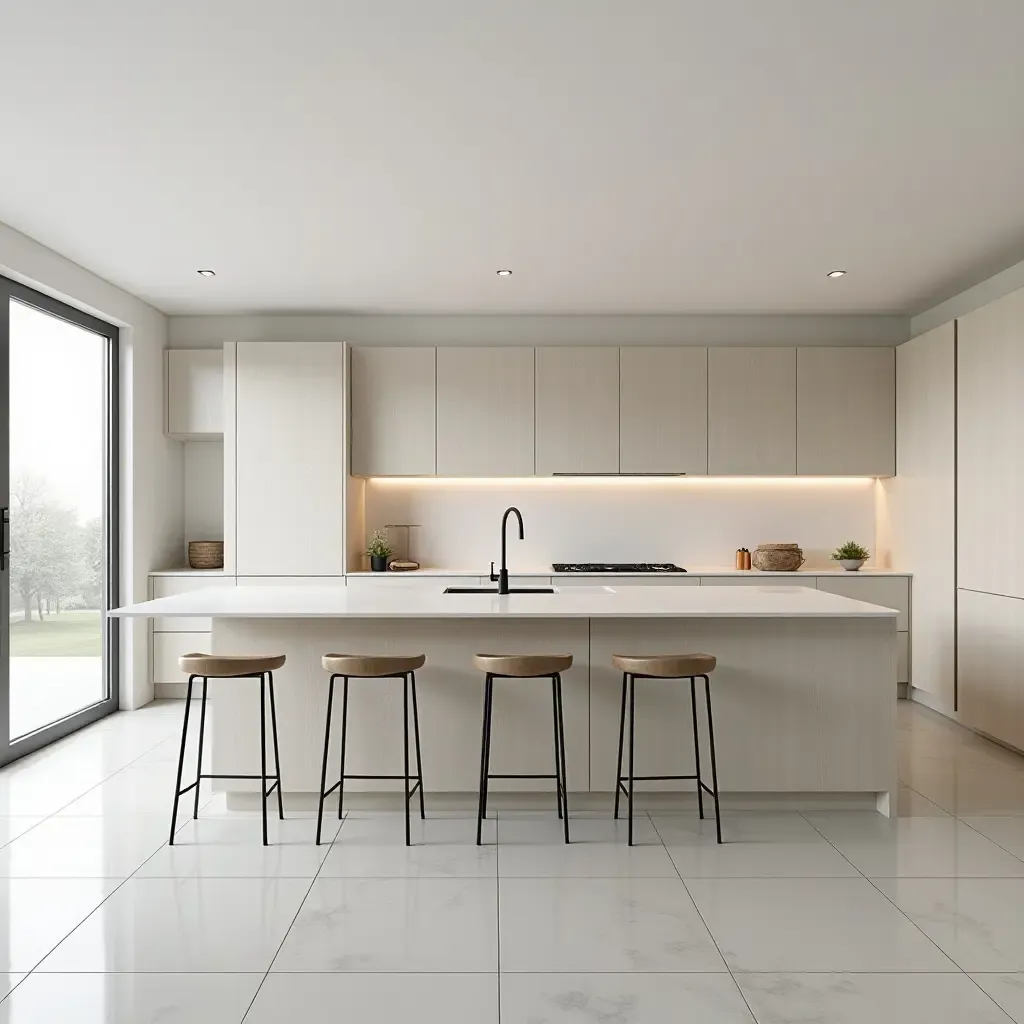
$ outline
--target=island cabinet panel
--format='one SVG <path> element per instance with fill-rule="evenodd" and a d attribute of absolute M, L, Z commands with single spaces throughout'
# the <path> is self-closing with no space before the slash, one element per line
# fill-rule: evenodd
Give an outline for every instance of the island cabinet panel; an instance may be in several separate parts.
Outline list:
<path fill-rule="evenodd" d="M 708 349 L 708 473 L 714 475 L 776 476 L 796 474 L 796 348 L 766 348 L 728 347 Z"/>
<path fill-rule="evenodd" d="M 510 347 L 463 348 L 447 347 L 437 349 L 437 475 L 459 477 L 533 476 L 535 467 L 535 399 L 534 352 L 532 348 Z"/>
<path fill-rule="evenodd" d="M 313 576 L 344 574 L 344 411 L 345 355 L 342 343 L 282 343 L 248 342 L 237 344 L 236 361 L 235 500 L 235 571 L 238 575 Z"/>
<path fill-rule="evenodd" d="M 619 349 L 610 347 L 537 347 L 536 352 L 536 474 L 540 476 L 564 473 L 600 474 L 619 472 Z"/>
<path fill-rule="evenodd" d="M 620 471 L 624 473 L 677 473 L 691 475 L 706 475 L 708 463 L 707 446 L 707 348 L 636 346 L 620 348 Z"/>
<path fill-rule="evenodd" d="M 408 476 L 435 475 L 436 468 L 436 349 L 431 347 L 354 347 L 351 352 L 351 452 L 352 474 L 359 476 Z"/>
<path fill-rule="evenodd" d="M 473 666 L 472 651 L 533 652 L 572 652 L 575 663 L 562 677 L 568 788 L 578 793 L 589 789 L 589 628 L 587 619 L 465 620 L 457 622 L 423 619 L 258 620 L 219 619 L 214 626 L 216 650 L 247 650 L 257 628 L 260 643 L 287 656 L 287 667 L 279 673 L 278 722 L 286 791 L 317 792 L 320 778 L 328 679 L 320 664 L 320 654 L 330 650 L 363 650 L 378 653 L 425 653 L 426 665 L 416 672 L 425 786 L 430 793 L 474 793 L 478 790 L 484 675 Z M 491 769 L 492 773 L 554 773 L 551 680 L 496 680 L 494 694 Z M 402 772 L 403 701 L 401 681 L 392 679 L 352 680 L 350 684 L 346 770 L 355 774 L 386 774 Z M 230 715 L 231 729 L 218 729 L 213 772 L 259 772 L 258 749 L 251 742 L 259 727 L 259 702 L 239 697 L 238 690 L 215 690 L 215 713 Z M 554 814 L 554 780 L 493 780 L 491 793 L 511 790 L 541 792 Z M 341 717 L 340 698 L 336 700 L 328 778 L 337 779 Z M 401 791 L 402 782 L 354 781 L 345 784 L 347 793 Z M 217 788 L 252 791 L 257 784 L 231 782 Z"/>
<path fill-rule="evenodd" d="M 722 790 L 744 793 L 810 791 L 880 793 L 895 788 L 895 721 L 897 658 L 895 623 L 890 619 L 744 619 L 741 630 L 730 620 L 591 620 L 591 789 L 614 792 L 622 675 L 612 666 L 612 653 L 651 653 L 706 652 L 719 658 L 711 683 L 719 780 Z M 636 775 L 692 774 L 694 770 L 689 680 L 641 680 L 636 683 Z M 697 681 L 702 770 L 711 775 L 702 680 Z M 642 789 L 681 790 L 686 782 L 644 783 Z"/>
<path fill-rule="evenodd" d="M 797 473 L 801 475 L 892 476 L 896 471 L 896 440 L 895 349 L 891 347 L 818 347 L 797 349 Z"/>

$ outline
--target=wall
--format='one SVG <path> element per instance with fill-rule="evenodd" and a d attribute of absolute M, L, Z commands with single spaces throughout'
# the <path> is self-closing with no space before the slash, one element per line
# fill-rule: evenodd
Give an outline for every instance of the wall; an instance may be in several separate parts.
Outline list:
<path fill-rule="evenodd" d="M 632 478 L 600 480 L 531 478 L 487 481 L 372 479 L 366 483 L 366 531 L 390 524 L 418 524 L 411 541 L 411 556 L 426 566 L 481 570 L 500 557 L 499 525 L 503 509 L 515 503 L 523 513 L 526 539 L 509 541 L 509 567 L 517 571 L 548 571 L 552 561 L 673 561 L 687 568 L 732 567 L 736 548 L 766 542 L 798 542 L 804 549 L 808 569 L 830 566 L 829 555 L 843 540 L 854 539 L 875 550 L 875 481 L 870 479 L 748 479 L 696 478 L 655 480 Z"/>
<path fill-rule="evenodd" d="M 179 561 L 183 541 L 182 474 L 182 446 L 163 437 L 163 353 L 167 336 L 167 318 L 147 304 L 4 224 L 0 224 L 0 273 L 104 319 L 120 327 L 121 368 L 121 597 L 124 602 L 143 600 L 147 597 L 147 572 Z M 152 699 L 147 662 L 147 626 L 142 622 L 121 627 L 121 707 L 136 708 Z"/>
<path fill-rule="evenodd" d="M 224 540 L 224 444 L 222 440 L 184 442 L 184 539 L 186 543 L 193 540 Z M 183 550 L 178 565 L 187 565 L 187 550 Z"/>
<path fill-rule="evenodd" d="M 1024 287 L 1024 260 L 994 275 L 926 310 L 913 317 L 910 322 L 910 337 L 915 337 L 952 321 Z"/>
<path fill-rule="evenodd" d="M 910 319 L 896 316 L 822 316 L 635 315 L 628 316 L 552 315 L 336 315 L 180 316 L 169 318 L 170 347 L 209 347 L 228 341 L 344 341 L 358 345 L 389 344 L 412 345 L 494 345 L 511 344 L 672 345 L 897 345 L 909 338 Z"/>

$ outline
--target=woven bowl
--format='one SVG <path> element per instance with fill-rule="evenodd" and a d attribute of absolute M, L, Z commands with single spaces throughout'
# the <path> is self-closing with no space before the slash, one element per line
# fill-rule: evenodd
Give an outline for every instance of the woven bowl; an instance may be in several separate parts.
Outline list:
<path fill-rule="evenodd" d="M 752 554 L 752 564 L 757 570 L 776 572 L 797 571 L 804 562 L 802 549 L 796 544 L 760 544 Z"/>
<path fill-rule="evenodd" d="M 193 541 L 188 543 L 188 558 L 190 569 L 224 569 L 224 545 L 222 541 Z"/>

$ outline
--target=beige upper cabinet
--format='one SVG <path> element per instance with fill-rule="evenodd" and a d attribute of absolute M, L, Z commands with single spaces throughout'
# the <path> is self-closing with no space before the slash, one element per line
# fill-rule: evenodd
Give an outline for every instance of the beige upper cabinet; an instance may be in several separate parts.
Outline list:
<path fill-rule="evenodd" d="M 170 436 L 183 439 L 205 439 L 224 436 L 223 405 L 224 358 L 222 347 L 212 349 L 184 350 L 167 350 L 165 355 L 165 432 Z"/>
<path fill-rule="evenodd" d="M 560 473 L 617 473 L 619 468 L 619 349 L 610 347 L 537 347 L 536 352 L 536 475 L 550 475 Z"/>
<path fill-rule="evenodd" d="M 235 570 L 238 575 L 341 575 L 344 571 L 344 421 L 345 351 L 342 343 L 284 343 L 246 342 L 237 344 L 235 362 L 236 386 L 234 453 L 234 502 Z"/>
<path fill-rule="evenodd" d="M 436 468 L 436 349 L 429 347 L 357 347 L 351 351 L 351 434 L 352 474 L 361 476 L 435 475 Z"/>
<path fill-rule="evenodd" d="M 620 471 L 624 473 L 684 473 L 690 475 L 705 475 L 708 470 L 707 396 L 708 349 L 692 347 L 638 347 L 620 348 Z"/>
<path fill-rule="evenodd" d="M 895 472 L 895 349 L 875 347 L 818 347 L 797 349 L 797 472 L 801 475 L 892 476 Z"/>
<path fill-rule="evenodd" d="M 437 475 L 454 477 L 529 476 L 534 475 L 534 401 L 534 352 L 533 348 L 487 347 L 474 348 L 446 347 L 437 349 Z"/>
<path fill-rule="evenodd" d="M 739 475 L 760 476 L 793 475 L 796 471 L 796 348 L 725 347 L 708 349 L 708 473 L 712 475 Z"/>

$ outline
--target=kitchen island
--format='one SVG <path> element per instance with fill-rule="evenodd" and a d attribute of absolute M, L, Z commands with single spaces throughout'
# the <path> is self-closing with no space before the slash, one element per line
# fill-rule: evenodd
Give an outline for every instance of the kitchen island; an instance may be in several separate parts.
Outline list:
<path fill-rule="evenodd" d="M 896 611 L 803 587 L 574 587 L 548 594 L 453 594 L 397 581 L 381 591 L 331 586 L 212 588 L 149 601 L 110 612 L 117 617 L 211 618 L 213 653 L 284 653 L 288 663 L 275 677 L 284 791 L 291 796 L 318 792 L 328 677 L 319 664 L 323 653 L 424 653 L 428 661 L 418 675 L 425 790 L 456 802 L 477 790 L 483 679 L 471 662 L 474 652 L 570 652 L 575 662 L 563 678 L 568 784 L 583 806 L 613 792 L 622 677 L 611 666 L 612 653 L 708 652 L 719 659 L 712 681 L 720 784 L 725 806 L 872 806 L 887 814 L 896 796 L 895 712 L 897 659 Z M 551 757 L 550 688 L 542 681 L 502 681 L 496 684 L 492 772 L 510 773 L 547 771 Z M 636 774 L 682 774 L 693 770 L 688 685 L 645 679 L 637 684 Z M 352 681 L 346 771 L 362 775 L 396 772 L 401 764 L 401 682 L 385 679 Z M 212 772 L 258 771 L 259 688 L 244 681 L 212 681 Z M 257 784 L 226 780 L 217 784 L 239 805 Z M 531 799 L 550 801 L 549 784 L 509 780 L 504 789 L 545 791 Z M 401 785 L 370 781 L 364 800 L 385 800 L 378 792 Z M 684 800 L 671 791 L 651 799 Z M 336 749 L 328 773 L 337 775 Z M 345 788 L 359 799 L 359 783 Z"/>

